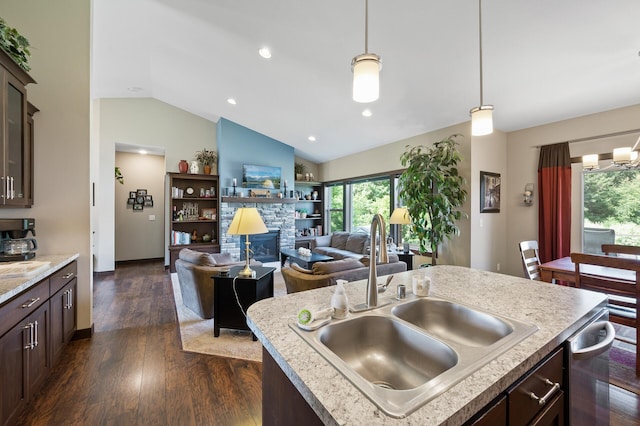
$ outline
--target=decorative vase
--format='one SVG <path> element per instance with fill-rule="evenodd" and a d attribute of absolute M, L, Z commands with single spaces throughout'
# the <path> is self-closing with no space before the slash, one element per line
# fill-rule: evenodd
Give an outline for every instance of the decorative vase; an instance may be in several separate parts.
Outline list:
<path fill-rule="evenodd" d="M 210 175 L 211 173 L 211 166 L 209 164 L 205 164 L 203 167 L 204 173 L 206 175 Z"/>
<path fill-rule="evenodd" d="M 189 166 L 188 162 L 185 160 L 180 160 L 179 165 L 178 163 L 179 172 L 185 174 L 183 173 L 187 173 Z"/>
<path fill-rule="evenodd" d="M 190 167 L 190 173 L 193 174 L 199 174 L 200 172 L 200 163 L 197 161 L 192 161 Z"/>

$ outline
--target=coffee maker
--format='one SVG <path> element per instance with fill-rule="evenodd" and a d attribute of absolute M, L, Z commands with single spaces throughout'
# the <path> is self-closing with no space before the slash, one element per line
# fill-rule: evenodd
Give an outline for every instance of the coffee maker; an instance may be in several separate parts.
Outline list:
<path fill-rule="evenodd" d="M 35 255 L 35 251 L 37 247 L 36 239 L 28 236 L 30 232 L 35 238 L 35 220 L 32 218 L 25 218 L 23 219 L 0 219 L 0 262 L 21 261 L 32 259 Z"/>

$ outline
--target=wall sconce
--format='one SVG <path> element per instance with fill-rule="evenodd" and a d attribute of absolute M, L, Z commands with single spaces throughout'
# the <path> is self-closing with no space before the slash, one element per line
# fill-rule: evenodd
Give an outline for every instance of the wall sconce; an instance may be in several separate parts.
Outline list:
<path fill-rule="evenodd" d="M 534 184 L 532 183 L 529 183 L 525 184 L 524 195 L 523 193 L 524 197 L 523 201 L 526 206 L 531 206 L 533 202 L 533 194 Z"/>

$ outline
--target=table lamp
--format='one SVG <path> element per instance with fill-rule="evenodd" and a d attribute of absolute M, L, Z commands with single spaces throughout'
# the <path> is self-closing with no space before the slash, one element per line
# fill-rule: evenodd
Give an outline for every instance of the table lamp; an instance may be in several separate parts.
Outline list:
<path fill-rule="evenodd" d="M 389 222 L 391 224 L 403 225 L 412 223 L 407 207 L 396 207 L 392 213 Z M 409 253 L 409 243 L 403 243 L 403 249 L 404 253 Z"/>
<path fill-rule="evenodd" d="M 256 208 L 250 208 L 245 207 L 241 208 L 238 208 L 231 223 L 227 232 L 228 235 L 245 235 L 246 239 L 245 245 L 246 253 L 246 264 L 243 270 L 237 274 L 241 276 L 253 276 L 254 272 L 250 267 L 250 246 L 249 235 L 268 233 L 268 229 L 261 218 L 259 213 Z"/>

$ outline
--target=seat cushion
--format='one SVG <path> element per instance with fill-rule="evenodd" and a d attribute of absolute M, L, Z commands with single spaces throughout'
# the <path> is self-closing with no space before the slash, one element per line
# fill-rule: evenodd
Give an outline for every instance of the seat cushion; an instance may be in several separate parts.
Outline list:
<path fill-rule="evenodd" d="M 348 258 L 340 260 L 327 262 L 318 262 L 313 264 L 312 268 L 313 274 L 317 275 L 321 275 L 330 274 L 337 272 L 353 269 L 364 267 L 364 266 L 359 260 L 352 258 Z"/>
<path fill-rule="evenodd" d="M 332 234 L 331 241 L 331 247 L 333 247 L 341 250 L 345 250 L 346 244 L 347 241 L 351 233 L 347 232 L 339 231 L 341 232 L 335 232 Z"/>

